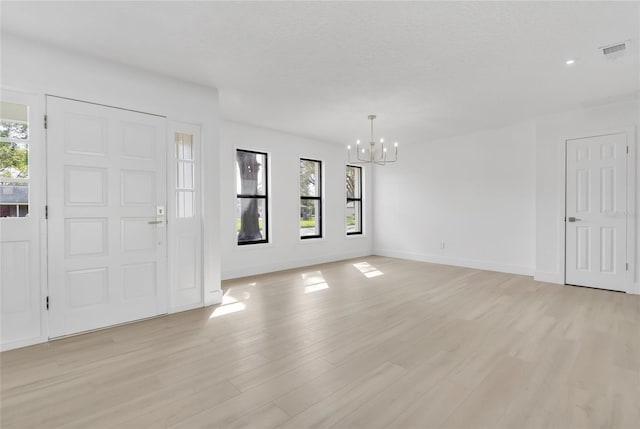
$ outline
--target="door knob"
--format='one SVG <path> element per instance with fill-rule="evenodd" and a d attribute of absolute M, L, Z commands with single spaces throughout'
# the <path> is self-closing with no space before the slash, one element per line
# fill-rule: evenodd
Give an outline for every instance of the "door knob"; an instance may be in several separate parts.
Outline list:
<path fill-rule="evenodd" d="M 574 217 L 568 217 L 567 220 L 569 222 L 576 222 L 581 221 L 581 219 Z"/>
<path fill-rule="evenodd" d="M 157 221 L 149 221 L 148 224 L 160 224 L 164 221 L 160 220 L 155 220 Z"/>

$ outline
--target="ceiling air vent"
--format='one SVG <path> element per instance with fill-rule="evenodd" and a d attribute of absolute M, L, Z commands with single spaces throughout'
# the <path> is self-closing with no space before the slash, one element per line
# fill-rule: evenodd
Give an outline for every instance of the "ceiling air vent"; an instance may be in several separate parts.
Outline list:
<path fill-rule="evenodd" d="M 623 42 L 615 44 L 602 47 L 600 49 L 605 58 L 612 59 L 617 58 L 624 55 L 629 46 L 630 42 L 629 40 Z"/>

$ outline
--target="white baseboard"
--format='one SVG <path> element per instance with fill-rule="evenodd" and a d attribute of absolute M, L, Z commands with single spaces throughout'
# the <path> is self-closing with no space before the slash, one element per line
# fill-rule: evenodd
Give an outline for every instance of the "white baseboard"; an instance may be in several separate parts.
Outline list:
<path fill-rule="evenodd" d="M 0 352 L 2 352 L 14 349 L 26 347 L 34 345 L 48 342 L 48 338 L 44 337 L 39 337 L 35 338 L 32 338 L 5 343 L 0 345 Z"/>
<path fill-rule="evenodd" d="M 556 272 L 552 272 L 536 271 L 534 274 L 534 280 L 542 282 L 560 284 L 564 284 L 564 274 Z"/>
<path fill-rule="evenodd" d="M 296 268 L 348 259 L 362 257 L 371 255 L 371 252 L 366 251 L 364 252 L 354 252 L 315 258 L 302 259 L 290 261 L 285 261 L 276 263 L 260 265 L 254 265 L 239 269 L 222 271 L 220 279 L 225 280 L 249 276 Z"/>
<path fill-rule="evenodd" d="M 512 265 L 486 261 L 447 257 L 419 253 L 399 251 L 384 249 L 375 249 L 373 254 L 377 255 L 426 262 L 472 268 L 490 271 L 494 271 L 515 274 L 533 276 L 533 268 L 526 266 Z"/>

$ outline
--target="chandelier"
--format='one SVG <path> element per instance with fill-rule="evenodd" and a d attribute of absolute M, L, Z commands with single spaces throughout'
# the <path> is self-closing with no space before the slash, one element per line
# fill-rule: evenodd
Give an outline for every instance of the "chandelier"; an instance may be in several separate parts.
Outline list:
<path fill-rule="evenodd" d="M 351 145 L 347 146 L 348 157 L 349 163 L 356 164 L 370 164 L 385 165 L 386 163 L 397 162 L 398 147 L 398 142 L 394 142 L 394 154 L 392 159 L 387 159 L 387 149 L 384 145 L 384 139 L 380 138 L 379 148 L 373 136 L 373 122 L 377 115 L 369 115 L 368 118 L 371 122 L 371 137 L 368 149 L 365 144 L 361 144 L 360 140 L 357 140 L 356 145 L 353 149 Z M 355 155 L 351 154 L 355 151 Z"/>

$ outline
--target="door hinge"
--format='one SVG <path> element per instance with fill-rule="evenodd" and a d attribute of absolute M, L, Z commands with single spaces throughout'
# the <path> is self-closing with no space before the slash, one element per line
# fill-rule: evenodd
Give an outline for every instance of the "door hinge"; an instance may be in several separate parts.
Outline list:
<path fill-rule="evenodd" d="M 629 269 L 629 264 L 627 261 L 626 266 L 626 271 L 630 270 Z"/>
<path fill-rule="evenodd" d="M 48 219 L 48 205 L 46 205 L 45 208 L 45 220 Z"/>
<path fill-rule="evenodd" d="M 49 296 L 47 296 L 46 299 L 46 310 L 49 310 Z"/>
<path fill-rule="evenodd" d="M 44 128 L 47 129 L 48 127 L 48 119 L 47 115 L 44 115 Z"/>
<path fill-rule="evenodd" d="M 626 153 L 629 154 L 629 146 L 627 145 L 626 149 Z"/>

